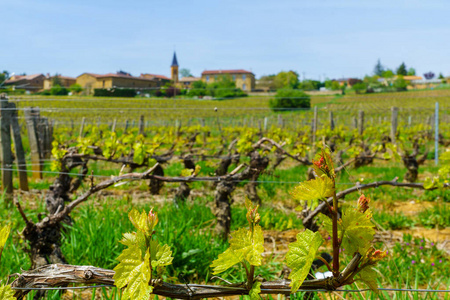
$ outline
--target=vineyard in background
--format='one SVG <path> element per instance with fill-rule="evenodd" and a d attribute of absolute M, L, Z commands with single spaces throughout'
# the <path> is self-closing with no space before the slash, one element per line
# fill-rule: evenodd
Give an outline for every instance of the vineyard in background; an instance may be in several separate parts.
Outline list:
<path fill-rule="evenodd" d="M 255 274 L 266 280 L 287 278 L 289 271 L 281 263 L 296 235 L 306 228 L 324 234 L 320 212 L 326 213 L 326 206 L 314 202 L 307 205 L 294 199 L 292 192 L 299 182 L 314 178 L 311 167 L 314 154 L 325 145 L 332 150 L 337 176 L 337 192 L 343 192 L 340 200 L 344 208 L 354 205 L 359 196 L 358 188 L 374 182 L 380 187 L 365 190 L 372 200 L 373 220 L 376 225 L 375 244 L 390 254 L 378 266 L 380 287 L 436 289 L 448 290 L 450 283 L 450 245 L 450 199 L 448 189 L 424 190 L 424 186 L 432 187 L 432 179 L 448 161 L 435 165 L 435 146 L 437 140 L 439 156 L 450 148 L 450 92 L 446 90 L 353 96 L 312 96 L 310 110 L 270 111 L 267 97 L 251 97 L 230 100 L 154 99 L 10 97 L 9 102 L 16 104 L 25 152 L 25 163 L 12 165 L 14 190 L 22 187 L 16 172 L 26 166 L 28 177 L 29 192 L 13 192 L 21 208 L 12 207 L 10 198 L 5 193 L 0 211 L 12 225 L 12 236 L 3 253 L 0 277 L 51 263 L 67 263 L 113 269 L 118 263 L 117 258 L 124 247 L 118 243 L 123 233 L 134 230 L 126 215 L 133 208 L 149 211 L 152 206 L 159 212 L 158 241 L 171 246 L 173 261 L 162 278 L 167 282 L 204 284 L 212 281 L 211 263 L 227 248 L 229 232 L 247 225 L 244 203 L 246 198 L 260 205 L 261 225 L 264 236 L 263 263 Z M 28 107 L 40 107 L 31 111 L 36 120 L 46 119 L 46 133 L 33 142 L 30 138 L 31 123 Z M 95 296 L 91 290 L 73 292 L 74 297 L 117 299 L 117 290 L 103 287 Z M 220 276 L 234 283 L 246 281 L 244 270 L 232 268 Z M 340 293 L 346 299 L 370 299 L 378 297 L 374 292 Z M 411 292 L 381 291 L 380 298 L 410 299 Z M 418 299 L 448 299 L 448 293 L 413 294 Z M 439 103 L 439 135 L 436 140 L 435 103 Z M 326 237 L 319 252 L 331 250 L 331 242 Z M 48 292 L 48 299 L 59 299 L 58 292 Z M 350 289 L 361 289 L 365 285 L 351 284 Z M 315 272 L 324 273 L 327 268 L 318 266 Z M 95 190 L 102 183 L 110 188 Z M 344 259 L 350 260 L 351 255 L 343 252 Z M 45 130 L 38 126 L 33 130 Z"/>

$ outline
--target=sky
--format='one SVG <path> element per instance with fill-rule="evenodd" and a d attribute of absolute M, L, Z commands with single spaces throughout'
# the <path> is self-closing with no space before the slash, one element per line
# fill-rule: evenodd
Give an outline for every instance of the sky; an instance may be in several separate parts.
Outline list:
<path fill-rule="evenodd" d="M 450 1 L 429 0 L 425 1 L 407 0 L 347 0 L 280 0 L 276 1 L 230 0 L 189 0 L 181 1 L 127 0 L 88 0 L 66 1 L 40 0 L 0 0 L 2 36 L 0 50 L 0 69 L 18 74 L 55 73 L 75 77 L 85 72 L 103 74 L 123 70 L 137 76 L 144 72 L 169 76 L 173 53 L 176 51 L 180 68 L 188 68 L 194 76 L 199 76 L 203 70 L 226 69 L 245 69 L 253 72 L 257 77 L 289 70 L 297 71 L 302 78 L 320 80 L 327 78 L 360 77 L 372 73 L 378 58 L 385 67 L 396 69 L 403 61 L 408 67 L 414 67 L 418 75 L 431 71 L 450 76 Z"/>

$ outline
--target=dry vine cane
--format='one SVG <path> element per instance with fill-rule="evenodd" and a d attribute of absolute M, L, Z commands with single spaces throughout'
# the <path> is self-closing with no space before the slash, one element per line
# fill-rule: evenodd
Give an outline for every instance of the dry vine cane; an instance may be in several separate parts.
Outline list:
<path fill-rule="evenodd" d="M 337 210 L 338 204 L 335 188 L 335 173 L 330 155 L 324 149 L 317 160 L 313 160 L 315 172 L 319 177 L 302 183 L 294 190 L 293 194 L 296 199 L 310 201 L 325 201 L 329 197 L 334 197 L 333 206 L 327 205 L 332 218 L 325 220 L 324 227 L 333 238 L 333 265 L 326 264 L 329 269 L 333 273 L 333 277 L 317 280 L 305 280 L 310 270 L 313 260 L 318 257 L 318 249 L 324 241 L 320 233 L 307 230 L 297 235 L 297 241 L 289 245 L 289 250 L 286 257 L 286 263 L 291 269 L 290 280 L 291 294 L 303 288 L 334 290 L 342 286 L 347 285 L 359 280 L 367 284 L 372 290 L 377 291 L 376 273 L 372 266 L 385 257 L 386 253 L 371 247 L 371 243 L 375 232 L 371 219 L 372 215 L 368 207 L 369 199 L 361 194 L 356 207 L 343 212 L 342 218 L 338 218 Z M 163 267 L 171 263 L 172 259 L 170 248 L 166 245 L 162 246 L 152 239 L 154 228 L 157 222 L 157 215 L 152 211 L 147 215 L 133 210 L 130 214 L 130 219 L 138 231 L 134 233 L 126 233 L 121 242 L 128 246 L 117 259 L 121 262 L 115 269 L 116 273 L 114 277 L 116 286 L 124 289 L 123 300 L 130 299 L 145 300 L 154 289 L 157 294 L 158 287 L 165 283 L 159 280 Z M 236 290 L 236 294 L 248 293 L 252 300 L 259 299 L 262 283 L 255 281 L 255 267 L 262 264 L 263 243 L 264 241 L 262 229 L 259 224 L 260 216 L 257 211 L 258 207 L 247 201 L 247 219 L 250 227 L 239 229 L 231 233 L 230 247 L 215 260 L 211 266 L 214 274 L 219 274 L 237 264 L 241 264 L 245 269 L 247 276 L 247 282 L 232 285 Z M 349 264 L 341 271 L 339 266 L 340 260 L 339 253 L 341 248 L 353 256 Z"/>

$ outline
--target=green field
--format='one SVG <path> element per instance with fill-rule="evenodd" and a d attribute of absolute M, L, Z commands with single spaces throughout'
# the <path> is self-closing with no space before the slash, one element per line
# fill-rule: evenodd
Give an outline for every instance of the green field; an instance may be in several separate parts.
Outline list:
<path fill-rule="evenodd" d="M 55 139 L 59 148 L 78 147 L 85 142 L 104 150 L 111 137 L 110 127 L 117 120 L 116 132 L 118 139 L 133 138 L 129 145 L 124 141 L 121 157 L 133 157 L 138 137 L 138 120 L 143 114 L 146 127 L 142 143 L 148 145 L 159 144 L 149 156 L 164 153 L 173 146 L 174 156 L 164 166 L 164 177 L 181 176 L 185 167 L 180 157 L 188 153 L 195 155 L 194 163 L 201 167 L 199 177 L 212 176 L 226 151 L 217 156 L 218 149 L 234 147 L 233 140 L 239 141 L 233 151 L 241 155 L 240 163 L 250 163 L 245 145 L 239 145 L 240 140 L 252 145 L 263 135 L 280 143 L 287 152 L 309 158 L 322 141 L 335 143 L 345 162 L 360 153 L 360 142 L 372 149 L 381 145 L 382 138 L 389 135 L 391 106 L 399 107 L 398 152 L 411 151 L 414 143 L 419 142 L 420 155 L 429 152 L 423 165 L 419 166 L 417 183 L 436 175 L 440 166 L 434 164 L 434 145 L 432 125 L 435 103 L 439 101 L 443 143 L 439 147 L 439 154 L 449 150 L 445 141 L 450 139 L 450 90 L 430 90 L 399 93 L 339 96 L 313 96 L 311 105 L 319 108 L 319 125 L 316 145 L 310 138 L 312 110 L 277 113 L 269 110 L 267 97 L 251 97 L 229 100 L 152 99 L 141 98 L 123 99 L 72 97 L 51 98 L 30 96 L 10 98 L 20 108 L 38 105 L 42 115 L 53 121 Z M 210 182 L 190 182 L 191 193 L 186 202 L 175 204 L 173 198 L 179 183 L 165 183 L 159 195 L 149 194 L 148 181 L 130 181 L 123 185 L 112 187 L 92 196 L 72 212 L 73 226 L 64 228 L 61 249 L 68 263 L 76 265 L 90 265 L 111 269 L 118 264 L 117 258 L 124 246 L 118 243 L 124 233 L 134 230 L 126 214 L 133 208 L 148 210 L 153 207 L 159 213 L 158 240 L 172 247 L 174 261 L 162 278 L 169 283 L 221 283 L 211 280 L 211 264 L 229 245 L 215 234 L 214 189 Z M 373 220 L 376 225 L 376 247 L 388 251 L 389 255 L 377 265 L 379 287 L 387 288 L 410 288 L 448 290 L 450 286 L 450 194 L 448 190 L 425 191 L 416 189 L 382 186 L 365 192 L 372 200 Z M 270 158 L 269 168 L 258 177 L 257 193 L 261 200 L 261 225 L 264 231 L 264 263 L 255 271 L 265 280 L 281 279 L 284 259 L 289 243 L 295 241 L 295 235 L 304 229 L 296 207 L 300 204 L 292 199 L 291 192 L 298 182 L 307 180 L 308 167 L 288 157 L 275 169 L 270 171 L 276 152 L 270 149 L 260 154 Z M 351 164 L 337 176 L 337 190 L 341 191 L 356 184 L 395 179 L 403 183 L 407 170 L 401 158 L 384 157 L 380 157 L 369 164 L 356 167 Z M 30 268 L 30 260 L 26 251 L 28 244 L 19 236 L 25 225 L 17 209 L 6 206 L 6 199 L 0 205 L 1 224 L 8 222 L 13 225 L 12 236 L 7 242 L 0 267 L 0 279 Z M 37 222 L 40 214 L 46 214 L 45 193 L 58 175 L 51 168 L 51 161 L 45 161 L 43 179 L 33 180 L 29 171 L 30 193 L 15 193 L 29 218 Z M 423 293 L 382 291 L 378 296 L 372 292 L 348 293 L 317 293 L 316 299 L 450 299 L 450 293 Z M 245 187 L 248 181 L 238 183 L 233 195 L 231 230 L 246 226 Z M 119 299 L 116 289 L 102 288 L 94 293 L 90 290 L 65 293 L 49 292 L 46 299 Z M 88 162 L 89 174 L 93 174 L 94 183 L 119 175 L 122 165 L 108 160 Z M 220 276 L 232 282 L 245 281 L 245 271 L 233 267 Z M 359 137 L 353 124 L 359 110 L 365 111 L 365 133 Z M 354 205 L 360 194 L 347 195 L 341 202 L 344 208 Z M 89 188 L 91 180 L 85 179 L 81 187 L 70 196 L 74 199 Z M 337 129 L 329 130 L 329 111 L 334 113 Z M 84 138 L 78 139 L 82 117 L 86 119 Z M 150 166 L 145 161 L 133 170 L 142 173 Z M 30 155 L 28 139 L 24 133 L 23 137 L 29 163 Z M 327 241 L 319 250 L 329 252 L 332 244 Z M 350 284 L 349 289 L 366 288 L 363 283 Z M 228 168 L 229 172 L 238 165 L 234 162 Z M 79 150 L 83 155 L 91 150 Z M 20 109 L 21 123 L 25 121 Z M 124 131 L 127 119 L 130 126 Z M 19 188 L 16 175 L 14 185 Z M 302 294 L 291 297 L 302 299 Z"/>

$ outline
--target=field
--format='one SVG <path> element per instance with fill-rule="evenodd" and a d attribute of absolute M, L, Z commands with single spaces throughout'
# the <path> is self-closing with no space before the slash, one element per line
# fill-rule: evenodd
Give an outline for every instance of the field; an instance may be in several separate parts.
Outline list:
<path fill-rule="evenodd" d="M 318 106 L 318 125 L 314 138 L 311 131 L 312 110 L 271 112 L 268 107 L 269 97 L 250 97 L 230 100 L 156 99 L 137 98 L 119 99 L 76 97 L 47 98 L 26 96 L 9 99 L 19 107 L 19 122 L 25 126 L 23 107 L 40 107 L 41 117 L 48 117 L 53 125 L 54 150 L 52 158 L 43 160 L 42 179 L 32 179 L 30 149 L 25 127 L 23 137 L 29 173 L 30 192 L 16 192 L 15 197 L 21 204 L 29 219 L 36 223 L 50 213 L 46 203 L 50 186 L 66 171 L 74 178 L 83 173 L 81 186 L 67 193 L 71 200 L 79 197 L 94 184 L 132 171 L 144 172 L 157 162 L 162 166 L 164 178 L 190 178 L 188 183 L 166 182 L 153 192 L 150 180 L 126 181 L 95 193 L 70 213 L 71 225 L 63 224 L 60 248 L 66 262 L 75 265 L 90 265 L 112 270 L 118 263 L 117 258 L 125 246 L 119 243 L 123 233 L 135 230 L 127 217 L 132 208 L 158 211 L 160 221 L 156 235 L 157 240 L 171 247 L 174 260 L 162 277 L 163 281 L 173 283 L 224 284 L 218 280 L 213 280 L 210 265 L 228 246 L 228 240 L 221 237 L 217 230 L 216 186 L 208 178 L 229 173 L 241 164 L 250 165 L 256 161 L 250 153 L 257 153 L 260 162 L 267 157 L 268 164 L 252 177 L 234 180 L 234 190 L 230 193 L 231 231 L 247 226 L 245 198 L 261 204 L 259 210 L 264 236 L 263 262 L 254 274 L 266 280 L 288 279 L 283 261 L 289 246 L 304 229 L 301 214 L 296 208 L 304 205 L 293 198 L 292 192 L 299 182 L 307 180 L 312 158 L 324 142 L 334 150 L 336 167 L 345 166 L 335 179 L 338 192 L 359 184 L 384 181 L 411 182 L 422 183 L 436 175 L 443 164 L 435 165 L 434 142 L 434 103 L 439 102 L 440 135 L 439 154 L 450 150 L 450 90 L 429 90 L 387 94 L 312 97 L 312 106 Z M 369 198 L 376 230 L 374 246 L 389 253 L 376 267 L 379 287 L 386 288 L 447 290 L 450 286 L 450 194 L 448 189 L 427 190 L 392 186 L 381 186 L 363 191 Z M 29 269 L 32 265 L 29 249 L 30 241 L 20 235 L 26 224 L 18 210 L 10 205 L 5 194 L 0 204 L 1 224 L 8 222 L 13 226 L 12 234 L 6 245 L 0 267 L 0 278 Z M 378 295 L 371 291 L 314 293 L 311 299 L 449 299 L 449 293 L 383 291 Z M 116 288 L 46 293 L 47 299 L 121 299 Z M 245 269 L 234 267 L 221 274 L 222 278 L 234 283 L 246 281 Z M 394 105 L 399 108 L 398 126 L 394 141 L 389 139 L 391 127 L 391 109 Z M 355 205 L 360 193 L 356 192 L 339 200 L 344 210 Z M 318 230 L 326 240 L 319 252 L 331 252 L 332 245 L 321 226 Z M 360 109 L 364 111 L 364 134 L 358 134 L 358 117 Z M 85 165 L 70 166 L 64 164 L 69 156 L 84 161 Z M 227 158 L 231 159 L 224 174 L 218 174 L 218 165 Z M 346 288 L 357 291 L 366 287 L 362 282 L 355 282 Z M 186 197 L 177 197 L 184 183 L 190 189 Z M 342 252 L 342 260 L 349 261 L 352 255 Z M 333 112 L 334 129 L 330 129 L 330 112 Z M 321 225 L 325 216 L 319 215 L 316 224 Z M 139 122 L 142 115 L 144 128 L 140 133 Z M 62 165 L 55 164 L 55 155 L 59 157 Z M 20 187 L 15 175 L 14 188 Z M 302 300 L 302 293 L 291 296 Z M 416 168 L 410 167 L 413 159 L 417 164 Z M 326 268 L 322 266 L 318 271 L 325 272 Z M 30 300 L 36 291 L 27 295 Z M 278 296 L 261 296 L 274 299 Z"/>

